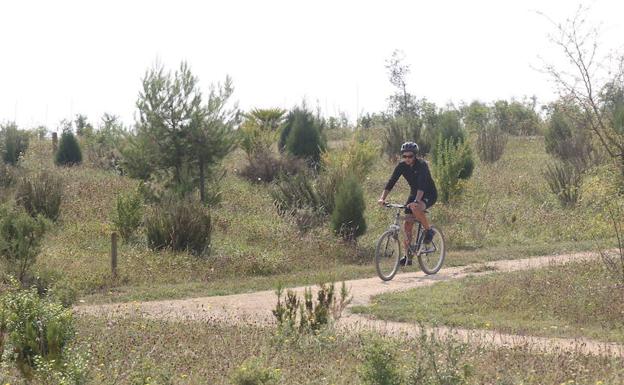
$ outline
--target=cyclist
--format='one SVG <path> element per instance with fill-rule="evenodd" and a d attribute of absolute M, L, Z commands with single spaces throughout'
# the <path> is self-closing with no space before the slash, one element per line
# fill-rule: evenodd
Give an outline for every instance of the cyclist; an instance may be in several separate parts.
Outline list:
<path fill-rule="evenodd" d="M 402 160 L 395 168 L 383 191 L 381 196 L 378 201 L 379 205 L 384 205 L 388 195 L 398 180 L 401 175 L 407 180 L 410 187 L 410 194 L 407 200 L 405 212 L 408 215 L 413 215 L 423 226 L 425 230 L 424 244 L 430 244 L 434 234 L 425 214 L 425 210 L 433 205 L 437 199 L 437 190 L 426 161 L 424 159 L 418 158 L 419 148 L 415 142 L 409 141 L 402 144 L 400 152 L 401 152 Z M 413 221 L 405 221 L 404 229 L 406 236 L 404 243 L 407 251 L 412 239 Z M 412 265 L 411 258 L 403 257 L 400 262 L 403 265 Z"/>

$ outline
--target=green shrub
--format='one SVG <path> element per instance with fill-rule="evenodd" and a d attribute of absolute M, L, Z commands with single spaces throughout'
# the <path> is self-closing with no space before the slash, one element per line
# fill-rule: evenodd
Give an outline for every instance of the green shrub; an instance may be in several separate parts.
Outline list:
<path fill-rule="evenodd" d="M 62 366 L 51 360 L 46 360 L 39 356 L 35 356 L 35 378 L 43 384 L 72 385 L 83 385 L 88 383 L 89 377 L 89 355 L 70 347 L 66 347 L 63 353 Z"/>
<path fill-rule="evenodd" d="M 441 137 L 444 139 L 451 139 L 456 142 L 465 142 L 465 134 L 461 122 L 459 112 L 454 110 L 445 110 L 438 115 L 435 126 L 435 131 L 436 137 Z"/>
<path fill-rule="evenodd" d="M 561 161 L 548 163 L 543 173 L 543 175 L 550 189 L 557 197 L 563 207 L 569 207 L 575 205 L 579 198 L 582 181 L 582 174 L 573 164 Z"/>
<path fill-rule="evenodd" d="M 56 153 L 55 159 L 56 165 L 69 166 L 80 164 L 82 161 L 82 153 L 78 142 L 76 138 L 73 133 L 69 130 L 64 130 L 61 136 L 58 149 Z"/>
<path fill-rule="evenodd" d="M 316 188 L 324 211 L 329 215 L 334 211 L 335 204 L 334 201 L 338 187 L 344 180 L 347 175 L 354 175 L 360 180 L 364 180 L 369 173 L 378 155 L 374 145 L 369 141 L 365 141 L 361 142 L 355 139 L 347 143 L 347 148 L 329 151 L 324 153 L 322 161 L 322 168 Z"/>
<path fill-rule="evenodd" d="M 423 123 L 417 116 L 407 115 L 401 115 L 393 118 L 386 124 L 383 131 L 382 150 L 385 155 L 392 161 L 396 161 L 400 154 L 401 145 L 407 141 L 414 141 L 418 143 L 422 154 L 427 153 L 429 148 L 423 140 L 421 133 L 423 127 Z"/>
<path fill-rule="evenodd" d="M 462 142 L 457 143 L 452 139 L 440 139 L 436 145 L 435 150 L 436 155 L 433 159 L 433 173 L 438 191 L 438 196 L 442 202 L 448 203 L 451 197 L 461 192 L 461 185 L 460 180 L 470 176 L 474 167 L 474 163 L 468 145 Z"/>
<path fill-rule="evenodd" d="M 262 360 L 258 358 L 249 358 L 243 362 L 240 366 L 236 367 L 231 374 L 230 380 L 233 385 L 270 385 L 279 383 L 281 376 L 280 370 L 272 368 L 266 367 Z"/>
<path fill-rule="evenodd" d="M 120 169 L 121 154 L 120 150 L 123 146 L 126 133 L 118 117 L 110 114 L 104 114 L 102 120 L 102 124 L 99 129 L 87 135 L 85 141 L 87 158 L 90 164 L 96 167 L 104 169 Z"/>
<path fill-rule="evenodd" d="M 62 305 L 40 298 L 35 289 L 22 290 L 12 289 L 0 296 L 0 327 L 6 338 L 3 342 L 2 351 L 11 353 L 2 355 L 8 357 L 15 362 L 20 370 L 26 374 L 37 367 L 37 358 L 54 364 L 56 368 L 63 368 L 64 349 L 74 336 L 73 319 L 71 309 L 66 309 Z"/>
<path fill-rule="evenodd" d="M 55 222 L 59 218 L 62 196 L 62 184 L 60 178 L 48 171 L 43 171 L 34 176 L 26 177 L 22 179 L 16 193 L 16 200 L 20 205 L 24 207 L 29 214 L 34 217 L 41 215 Z"/>
<path fill-rule="evenodd" d="M 477 128 L 477 137 L 476 146 L 478 155 L 482 162 L 493 163 L 500 159 L 504 151 L 507 141 L 507 135 L 495 125 L 491 123 L 487 123 L 485 126 Z"/>
<path fill-rule="evenodd" d="M 419 339 L 415 342 L 418 344 L 415 356 L 410 357 L 411 366 L 408 371 L 407 378 L 407 383 L 414 384 L 443 385 L 466 385 L 472 374 L 472 367 L 465 362 L 467 345 L 457 341 L 452 336 L 442 339 L 436 337 L 434 333 L 428 335 L 422 328 Z"/>
<path fill-rule="evenodd" d="M 240 175 L 254 183 L 269 183 L 275 180 L 281 175 L 290 176 L 305 172 L 307 165 L 300 159 L 290 156 L 276 156 L 269 152 L 259 151 L 252 154 L 247 165 L 241 170 Z"/>
<path fill-rule="evenodd" d="M 331 222 L 333 231 L 345 240 L 354 241 L 366 231 L 366 222 L 364 217 L 365 203 L 362 189 L 355 176 L 349 176 L 341 183 L 336 194 L 335 201 L 335 207 L 332 214 Z"/>
<path fill-rule="evenodd" d="M 403 376 L 399 364 L 397 353 L 399 349 L 396 344 L 378 337 L 370 339 L 364 348 L 364 360 L 359 369 L 359 377 L 363 384 L 370 385 L 401 385 L 403 382 Z"/>
<path fill-rule="evenodd" d="M 322 136 L 320 124 L 311 112 L 304 109 L 296 108 L 287 116 L 285 125 L 280 138 L 280 146 L 292 155 L 304 159 L 314 166 L 320 162 L 321 153 L 326 147 Z"/>
<path fill-rule="evenodd" d="M 13 167 L 4 163 L 5 162 L 0 162 L 0 189 L 4 188 L 8 188 L 12 187 L 16 180 L 16 173 Z"/>
<path fill-rule="evenodd" d="M 574 116 L 575 112 L 571 111 L 563 106 L 556 106 L 550 116 L 545 133 L 545 144 L 546 152 L 561 160 L 575 164 L 579 169 L 583 169 L 589 164 L 592 151 L 591 143 L 586 133 L 588 129 L 573 123 L 578 120 L 578 116 L 574 120 L 570 115 Z"/>
<path fill-rule="evenodd" d="M 34 218 L 29 215 L 20 207 L 10 207 L 4 206 L 0 208 L 0 255 L 5 265 L 6 271 L 14 274 L 22 283 L 26 280 L 28 272 L 34 263 L 40 250 L 40 246 L 46 227 L 45 221 L 40 217 Z"/>
<path fill-rule="evenodd" d="M 120 193 L 117 197 L 115 208 L 113 209 L 112 222 L 114 227 L 119 233 L 124 241 L 128 241 L 132 239 L 137 230 L 140 226 L 142 222 L 144 209 L 144 204 L 141 195 L 138 190 L 126 193 Z"/>
<path fill-rule="evenodd" d="M 338 320 L 352 299 L 344 282 L 342 284 L 339 296 L 336 291 L 334 282 L 327 284 L 320 284 L 316 296 L 316 301 L 314 301 L 311 288 L 304 289 L 304 297 L 301 301 L 293 290 L 288 290 L 282 301 L 283 289 L 279 286 L 276 291 L 277 299 L 277 303 L 275 308 L 272 312 L 275 317 L 279 327 L 288 331 L 296 331 L 302 333 L 308 333 L 317 331 L 333 322 Z"/>
<path fill-rule="evenodd" d="M 209 254 L 211 235 L 211 218 L 207 210 L 201 203 L 188 199 L 171 199 L 151 208 L 145 218 L 145 224 L 148 246 L 153 250 L 170 249 L 178 251 L 187 251 L 194 255 L 203 256 Z"/>
<path fill-rule="evenodd" d="M 294 176 L 278 178 L 270 193 L 274 203 L 280 215 L 288 214 L 292 214 L 298 209 L 310 209 L 314 211 L 323 211 L 322 204 L 312 178 L 308 173 L 301 173 Z"/>
<path fill-rule="evenodd" d="M 21 155 L 25 153 L 29 143 L 29 137 L 28 132 L 18 129 L 16 123 L 10 123 L 5 125 L 0 126 L 0 150 L 2 154 L 2 158 L 4 162 L 12 165 L 16 165 Z"/>

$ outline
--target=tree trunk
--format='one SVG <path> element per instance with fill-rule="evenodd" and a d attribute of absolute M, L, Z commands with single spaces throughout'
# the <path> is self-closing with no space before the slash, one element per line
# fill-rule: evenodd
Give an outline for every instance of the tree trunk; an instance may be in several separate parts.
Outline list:
<path fill-rule="evenodd" d="M 199 166 L 199 179 L 200 199 L 202 203 L 206 203 L 205 190 L 205 165 L 203 159 L 200 159 Z"/>

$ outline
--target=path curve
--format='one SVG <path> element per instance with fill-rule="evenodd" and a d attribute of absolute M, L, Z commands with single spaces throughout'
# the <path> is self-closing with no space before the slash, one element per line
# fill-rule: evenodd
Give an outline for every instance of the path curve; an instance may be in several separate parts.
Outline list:
<path fill-rule="evenodd" d="M 171 320 L 216 320 L 232 323 L 245 323 L 268 324 L 274 322 L 271 310 L 275 307 L 276 299 L 275 291 L 261 291 L 242 294 L 172 300 L 96 305 L 82 305 L 74 308 L 77 314 L 107 317 L 120 317 L 136 315 Z M 533 269 L 551 265 L 559 265 L 569 262 L 600 258 L 597 253 L 578 253 L 572 254 L 546 256 L 512 260 L 502 260 L 476 264 L 461 267 L 443 268 L 437 275 L 427 276 L 419 272 L 398 273 L 392 281 L 382 282 L 378 277 L 345 281 L 353 298 L 350 306 L 369 304 L 371 296 L 431 285 L 438 282 L 494 273 Z M 425 327 L 427 332 L 432 332 L 441 337 L 450 336 L 473 344 L 500 346 L 527 346 L 543 352 L 576 352 L 584 354 L 617 356 L 624 357 L 624 345 L 603 342 L 582 338 L 552 338 L 507 334 L 489 330 L 460 329 L 444 327 Z M 376 320 L 348 312 L 339 322 L 337 326 L 351 330 L 375 330 L 383 333 L 416 335 L 421 332 L 416 324 Z M 301 295 L 306 287 L 298 287 L 293 289 Z"/>

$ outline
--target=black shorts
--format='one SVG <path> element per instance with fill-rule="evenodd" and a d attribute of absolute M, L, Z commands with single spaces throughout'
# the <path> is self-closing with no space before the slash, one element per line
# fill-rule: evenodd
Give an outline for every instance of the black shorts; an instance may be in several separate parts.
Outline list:
<path fill-rule="evenodd" d="M 436 203 L 437 197 L 435 196 L 430 196 L 424 195 L 426 196 L 423 196 L 422 200 L 425 204 L 427 209 L 434 205 Z M 407 200 L 405 204 L 406 206 L 410 203 L 414 202 L 416 197 L 415 195 L 410 195 Z M 412 210 L 408 208 L 405 208 L 405 213 L 408 214 L 412 214 Z"/>

